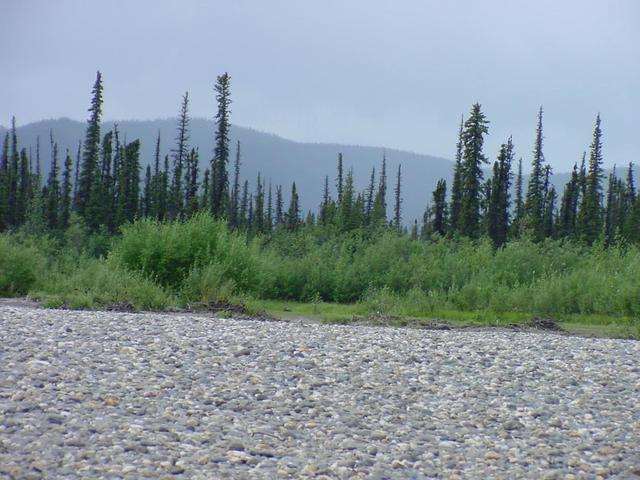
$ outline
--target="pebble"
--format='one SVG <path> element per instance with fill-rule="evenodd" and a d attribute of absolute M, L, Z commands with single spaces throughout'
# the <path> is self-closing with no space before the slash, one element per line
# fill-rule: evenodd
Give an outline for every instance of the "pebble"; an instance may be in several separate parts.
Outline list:
<path fill-rule="evenodd" d="M 495 478 L 602 479 L 640 476 L 640 402 L 640 342 L 491 329 L 436 331 L 379 327 L 318 325 L 310 322 L 266 322 L 214 318 L 201 315 L 153 314 L 49 310 L 0 304 L 0 479 L 51 478 L 328 478 Z"/>

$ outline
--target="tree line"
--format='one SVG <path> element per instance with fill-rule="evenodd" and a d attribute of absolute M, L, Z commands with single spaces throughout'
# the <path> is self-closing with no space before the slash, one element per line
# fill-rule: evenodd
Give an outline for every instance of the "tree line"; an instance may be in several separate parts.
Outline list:
<path fill-rule="evenodd" d="M 140 140 L 127 141 L 115 125 L 112 131 L 102 132 L 103 81 L 99 71 L 94 84 L 85 137 L 74 154 L 67 150 L 62 157 L 52 132 L 49 139 L 51 160 L 49 173 L 43 178 L 40 167 L 41 151 L 39 138 L 34 150 L 19 147 L 14 118 L 10 130 L 6 133 L 0 155 L 0 231 L 23 229 L 36 233 L 66 230 L 72 221 L 81 221 L 93 232 L 116 233 L 122 225 L 145 216 L 163 221 L 188 218 L 201 211 L 209 212 L 215 219 L 225 219 L 230 228 L 246 232 L 251 236 L 270 233 L 275 230 L 296 231 L 303 227 L 319 227 L 342 233 L 359 229 L 390 229 L 416 238 L 451 237 L 490 238 L 498 248 L 510 240 L 526 236 L 538 241 L 548 238 L 570 239 L 590 244 L 600 240 L 606 245 L 621 241 L 640 242 L 640 201 L 637 197 L 631 162 L 623 179 L 611 172 L 606 188 L 603 176 L 602 134 L 600 115 L 596 118 L 589 155 L 583 154 L 582 163 L 574 165 L 572 175 L 560 198 L 550 180 L 553 170 L 545 161 L 543 150 L 543 109 L 539 110 L 528 186 L 523 184 L 522 157 L 515 165 L 515 147 L 510 137 L 501 146 L 488 179 L 484 179 L 484 167 L 490 163 L 482 148 L 489 124 L 479 104 L 473 105 L 467 119 L 461 119 L 453 178 L 449 193 L 444 178 L 438 181 L 420 226 L 416 220 L 409 230 L 402 223 L 402 166 L 398 166 L 392 186 L 388 186 L 387 161 L 384 155 L 378 173 L 373 167 L 365 191 L 355 190 L 353 169 L 345 170 L 342 154 L 338 155 L 335 185 L 326 175 L 321 186 L 323 194 L 317 213 L 309 212 L 303 217 L 295 181 L 291 186 L 288 205 L 284 206 L 282 185 L 273 185 L 259 172 L 254 190 L 250 191 L 248 180 L 241 181 L 241 144 L 237 141 L 231 167 L 232 148 L 230 144 L 231 80 L 227 73 L 218 76 L 214 88 L 218 107 L 215 120 L 213 156 L 201 166 L 199 149 L 189 144 L 189 95 L 185 92 L 180 107 L 175 138 L 169 153 L 162 155 L 162 139 L 158 132 L 153 162 L 143 170 L 140 159 Z M 385 198 L 392 187 L 394 204 L 389 216 Z"/>
<path fill-rule="evenodd" d="M 483 152 L 484 137 L 488 132 L 488 122 L 479 104 L 474 104 L 467 120 L 461 120 L 450 199 L 447 203 L 446 181 L 440 180 L 432 196 L 432 203 L 425 213 L 422 236 L 439 235 L 459 235 L 475 238 L 485 235 L 492 239 L 495 245 L 500 246 L 512 239 L 527 235 L 537 241 L 547 238 L 570 239 L 589 244 L 599 241 L 609 244 L 621 240 L 640 242 L 640 202 L 637 198 L 633 173 L 633 164 L 629 162 L 625 179 L 617 176 L 615 168 L 609 176 L 606 197 L 604 184 L 601 121 L 599 113 L 596 117 L 588 161 L 585 151 L 580 165 L 574 164 L 572 174 L 560 198 L 551 182 L 552 169 L 545 161 L 543 150 L 543 108 L 539 110 L 533 151 L 530 177 L 525 191 L 522 173 L 522 158 L 518 159 L 517 172 L 513 172 L 515 160 L 514 147 L 511 136 L 501 146 L 490 177 L 484 181 L 483 166 L 490 163 Z"/>

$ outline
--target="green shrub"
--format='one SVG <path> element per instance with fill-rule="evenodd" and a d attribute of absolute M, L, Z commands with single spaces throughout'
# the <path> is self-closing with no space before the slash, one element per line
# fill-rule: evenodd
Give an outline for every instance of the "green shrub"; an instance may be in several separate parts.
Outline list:
<path fill-rule="evenodd" d="M 76 309 L 114 307 L 126 308 L 130 306 L 137 310 L 161 310 L 174 303 L 174 299 L 158 285 L 137 273 L 124 270 L 111 262 L 100 259 L 86 258 L 80 260 L 76 268 L 71 272 L 56 271 L 50 274 L 33 295 L 43 300 L 45 305 L 72 308 Z"/>
<path fill-rule="evenodd" d="M 27 294 L 44 270 L 46 263 L 46 259 L 39 249 L 35 245 L 28 243 L 18 243 L 15 238 L 11 238 L 4 234 L 0 238 L 0 296 L 19 296 Z"/>
<path fill-rule="evenodd" d="M 257 251 L 255 246 L 247 246 L 245 237 L 229 232 L 224 222 L 213 220 L 208 214 L 200 214 L 184 222 L 160 222 L 149 219 L 144 219 L 123 227 L 121 239 L 116 242 L 110 258 L 119 265 L 131 271 L 138 272 L 166 287 L 178 290 L 194 268 L 203 268 L 212 263 L 223 270 L 224 277 L 234 281 L 238 288 L 245 289 L 255 284 L 255 268 Z"/>

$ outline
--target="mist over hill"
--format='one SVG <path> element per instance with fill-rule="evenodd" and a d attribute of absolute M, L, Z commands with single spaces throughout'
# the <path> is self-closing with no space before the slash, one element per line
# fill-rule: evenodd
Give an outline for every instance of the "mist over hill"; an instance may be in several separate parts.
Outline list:
<path fill-rule="evenodd" d="M 365 146 L 296 142 L 274 135 L 235 125 L 231 128 L 232 161 L 235 156 L 236 142 L 241 141 L 241 178 L 249 180 L 250 190 L 254 190 L 258 172 L 275 186 L 282 185 L 285 201 L 288 201 L 291 185 L 294 180 L 300 195 L 303 215 L 309 210 L 316 211 L 321 199 L 325 175 L 328 175 L 334 199 L 337 156 L 342 151 L 345 169 L 353 168 L 355 184 L 358 191 L 364 190 L 368 183 L 372 167 L 376 167 L 376 182 L 378 177 L 383 154 L 386 154 L 388 191 L 387 197 L 388 213 L 390 217 L 394 199 L 395 178 L 398 164 L 402 164 L 403 223 L 410 224 L 417 218 L 420 224 L 426 206 L 431 200 L 431 194 L 440 178 L 445 178 L 449 189 L 454 163 L 447 159 L 399 150 Z M 40 141 L 42 171 L 48 172 L 51 158 L 49 143 L 49 134 L 51 130 L 62 156 L 67 148 L 75 159 L 79 141 L 84 138 L 86 123 L 63 118 L 31 123 L 17 128 L 19 146 L 31 148 L 34 159 L 38 136 Z M 169 154 L 175 142 L 177 120 L 173 118 L 148 121 L 116 121 L 122 139 L 128 141 L 141 139 L 141 162 L 144 167 L 153 162 L 156 139 L 159 131 L 161 136 L 161 155 Z M 213 153 L 214 133 L 214 121 L 192 117 L 190 124 L 190 134 L 189 145 L 199 149 L 201 174 L 208 166 Z M 569 173 L 559 172 L 553 174 L 552 181 L 560 195 L 569 177 Z M 114 127 L 114 122 L 103 122 L 102 134 Z M 495 156 L 492 152 L 485 152 L 492 162 Z M 523 161 L 526 165 L 530 161 L 525 153 Z M 0 133 L 6 131 L 6 127 L 0 127 Z M 485 178 L 491 174 L 487 168 Z M 617 175 L 625 175 L 620 169 Z"/>

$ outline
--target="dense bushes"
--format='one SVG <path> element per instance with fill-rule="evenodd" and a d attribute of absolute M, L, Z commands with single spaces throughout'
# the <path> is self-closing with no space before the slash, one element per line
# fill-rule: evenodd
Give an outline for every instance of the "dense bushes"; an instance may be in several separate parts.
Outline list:
<path fill-rule="evenodd" d="M 35 283 L 39 274 L 43 271 L 46 261 L 44 255 L 38 247 L 32 243 L 18 243 L 6 235 L 0 236 L 0 296 L 14 296 L 25 295 L 32 287 Z"/>
<path fill-rule="evenodd" d="M 141 220 L 124 228 L 121 237 L 115 240 L 106 260 L 88 257 L 92 241 L 84 240 L 89 247 L 56 247 L 55 242 L 17 237 L 0 237 L 0 295 L 22 295 L 30 291 L 47 296 L 49 304 L 88 307 L 127 302 L 138 308 L 158 309 L 171 304 L 235 300 L 239 295 L 262 299 L 340 302 L 361 302 L 370 311 L 385 311 L 413 315 L 425 315 L 449 310 L 553 315 L 572 314 L 597 314 L 615 316 L 640 316 L 640 252 L 637 247 L 587 247 L 550 240 L 538 244 L 526 239 L 511 242 L 497 251 L 489 241 L 451 240 L 417 241 L 387 230 L 375 237 L 369 232 L 357 231 L 330 235 L 316 227 L 292 233 L 279 231 L 270 236 L 247 241 L 244 235 L 230 232 L 224 223 L 212 220 L 208 215 L 199 215 L 185 222 L 162 223 L 151 220 Z"/>
<path fill-rule="evenodd" d="M 201 214 L 185 222 L 164 223 L 149 219 L 145 219 L 123 227 L 122 238 L 117 242 L 110 258 L 117 264 L 131 271 L 138 271 L 163 286 L 179 289 L 188 277 L 199 274 L 200 269 L 213 265 L 225 280 L 232 280 L 239 289 L 249 289 L 255 282 L 257 250 L 253 246 L 248 246 L 244 237 L 229 232 L 224 223 L 214 221 L 209 215 Z"/>

